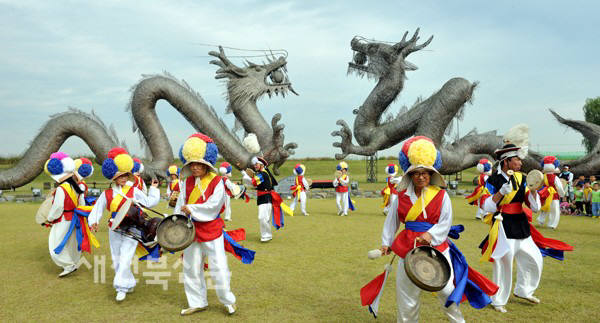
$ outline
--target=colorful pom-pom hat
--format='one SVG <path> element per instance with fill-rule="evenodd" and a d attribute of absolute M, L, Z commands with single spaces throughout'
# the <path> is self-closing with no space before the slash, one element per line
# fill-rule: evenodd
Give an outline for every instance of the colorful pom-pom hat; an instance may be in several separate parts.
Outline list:
<path fill-rule="evenodd" d="M 396 164 L 390 163 L 392 164 L 388 164 L 385 168 L 385 173 L 389 176 L 395 176 L 398 172 L 398 167 Z"/>
<path fill-rule="evenodd" d="M 74 161 L 75 169 L 75 173 L 79 179 L 84 179 L 90 177 L 93 173 L 94 170 L 92 162 L 89 159 L 85 158 L 79 158 Z"/>
<path fill-rule="evenodd" d="M 227 162 L 222 162 L 219 167 L 219 173 L 224 176 L 229 176 L 230 178 L 232 171 L 232 166 Z"/>
<path fill-rule="evenodd" d="M 189 168 L 189 165 L 194 162 L 201 163 L 208 166 L 210 171 L 217 173 L 217 171 L 214 166 L 218 156 L 218 148 L 211 138 L 201 133 L 196 133 L 188 137 L 180 149 L 179 156 L 183 166 L 181 170 L 181 176 L 184 178 L 191 176 L 191 172 Z"/>
<path fill-rule="evenodd" d="M 304 175 L 306 169 L 305 165 L 299 163 L 297 164 L 296 164 L 293 170 L 294 175 Z"/>
<path fill-rule="evenodd" d="M 544 173 L 560 173 L 560 161 L 554 156 L 545 156 L 542 161 L 541 164 Z"/>
<path fill-rule="evenodd" d="M 344 161 L 340 162 L 336 167 L 336 170 L 340 171 L 344 169 L 347 170 L 348 170 L 348 164 L 345 162 Z"/>
<path fill-rule="evenodd" d="M 430 184 L 442 187 L 447 185 L 438 170 L 442 165 L 441 153 L 436 148 L 433 142 L 430 138 L 423 136 L 416 136 L 405 141 L 399 154 L 399 163 L 405 174 L 410 175 L 408 174 L 420 168 L 430 170 L 434 173 L 431 176 Z M 401 191 L 407 188 L 412 181 L 411 176 L 403 176 L 402 179 L 398 185 L 398 190 Z"/>
<path fill-rule="evenodd" d="M 168 167 L 166 173 L 168 178 L 169 177 L 172 175 L 176 175 L 178 178 L 181 170 L 176 166 L 178 165 L 173 164 Z"/>
<path fill-rule="evenodd" d="M 132 158 L 124 148 L 119 147 L 115 147 L 108 152 L 107 157 L 104 161 L 102 165 L 102 173 L 104 177 L 110 180 L 113 180 L 120 176 L 124 174 L 130 174 L 132 178 L 133 174 L 134 162 Z"/>
<path fill-rule="evenodd" d="M 75 164 L 74 160 L 65 153 L 61 152 L 56 152 L 51 154 L 49 158 L 46 162 L 44 166 L 44 171 L 56 182 L 60 183 L 73 175 L 75 170 Z"/>
<path fill-rule="evenodd" d="M 134 174 L 140 174 L 144 171 L 144 167 L 142 161 L 138 158 L 133 158 L 134 164 L 134 166 L 132 172 Z"/>
<path fill-rule="evenodd" d="M 492 169 L 492 164 L 488 159 L 482 158 L 484 159 L 480 159 L 477 165 L 477 169 L 479 172 L 480 173 L 484 174 L 491 175 Z"/>

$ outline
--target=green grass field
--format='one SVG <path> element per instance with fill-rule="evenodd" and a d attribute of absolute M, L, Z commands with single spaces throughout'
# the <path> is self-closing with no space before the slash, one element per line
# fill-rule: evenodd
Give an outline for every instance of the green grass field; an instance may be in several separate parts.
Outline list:
<path fill-rule="evenodd" d="M 85 254 L 91 265 L 98 265 L 105 256 L 106 280 L 95 282 L 94 268 L 89 269 L 84 266 L 70 277 L 58 279 L 59 268 L 51 261 L 48 252 L 48 229 L 35 224 L 34 217 L 38 204 L 0 203 L 0 217 L 3 221 L 0 239 L 4 261 L 0 264 L 2 279 L 0 317 L 1 322 L 24 321 L 189 321 L 194 320 L 256 322 L 304 321 L 335 322 L 362 322 L 374 320 L 368 310 L 360 305 L 359 289 L 381 272 L 389 257 L 373 261 L 367 259 L 366 251 L 379 247 L 381 231 L 384 219 L 380 210 L 381 199 L 357 199 L 358 209 L 347 217 L 338 217 L 334 200 L 308 200 L 309 217 L 286 217 L 285 227 L 274 233 L 274 239 L 267 244 L 260 243 L 255 200 L 248 204 L 233 200 L 233 221 L 226 224 L 229 229 L 246 228 L 247 240 L 242 244 L 257 251 L 254 263 L 246 266 L 229 255 L 232 291 L 237 297 L 237 312 L 232 318 L 226 315 L 213 290 L 208 290 L 209 310 L 186 317 L 179 317 L 179 311 L 187 305 L 183 287 L 177 280 L 182 267 L 175 268 L 181 253 L 167 254 L 167 268 L 152 268 L 141 262 L 135 275 L 139 280 L 136 290 L 122 303 L 116 304 L 112 285 L 113 278 L 105 217 L 97 236 L 102 246 L 91 255 Z M 579 321 L 592 322 L 600 319 L 596 301 L 600 298 L 599 271 L 600 219 L 563 216 L 558 230 L 540 229 L 543 234 L 572 244 L 576 250 L 566 254 L 566 262 L 545 258 L 542 280 L 536 294 L 542 302 L 535 306 L 512 297 L 507 305 L 508 313 L 500 314 L 490 308 L 475 310 L 465 303 L 460 306 L 468 322 L 574 322 Z M 479 252 L 477 246 L 486 233 L 487 226 L 474 219 L 474 208 L 467 205 L 462 198 L 453 198 L 454 224 L 464 223 L 466 230 L 456 242 L 473 267 L 490 277 L 492 264 L 478 262 Z M 394 273 L 390 275 L 380 306 L 379 322 L 390 322 L 396 319 Z M 422 295 L 421 322 L 445 321 L 436 299 L 425 291 Z M 147 283 L 151 275 L 165 275 L 168 286 Z M 157 208 L 166 211 L 166 205 L 163 201 Z"/>

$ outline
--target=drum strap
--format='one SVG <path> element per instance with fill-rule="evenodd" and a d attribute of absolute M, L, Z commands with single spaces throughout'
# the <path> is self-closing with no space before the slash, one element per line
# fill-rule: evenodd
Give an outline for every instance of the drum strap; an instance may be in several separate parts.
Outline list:
<path fill-rule="evenodd" d="M 124 195 L 127 196 L 127 194 L 130 190 L 132 187 L 127 185 L 123 185 L 121 189 L 122 190 L 122 194 L 117 193 L 113 188 L 113 198 L 111 202 L 110 201 L 109 211 L 115 213 L 113 212 L 117 212 L 123 201 L 124 197 Z"/>

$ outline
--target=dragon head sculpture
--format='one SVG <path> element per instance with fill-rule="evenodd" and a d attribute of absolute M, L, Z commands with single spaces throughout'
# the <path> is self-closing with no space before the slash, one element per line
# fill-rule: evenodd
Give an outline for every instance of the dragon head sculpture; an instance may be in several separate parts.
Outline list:
<path fill-rule="evenodd" d="M 267 54 L 266 57 L 269 63 L 263 64 L 256 64 L 246 60 L 245 66 L 241 67 L 235 65 L 227 58 L 222 47 L 219 45 L 219 52 L 212 51 L 208 54 L 220 59 L 209 62 L 220 67 L 216 72 L 216 79 L 228 78 L 227 86 L 230 106 L 238 106 L 243 105 L 244 101 L 250 101 L 255 102 L 266 93 L 270 97 L 273 95 L 280 95 L 285 96 L 288 91 L 298 95 L 292 87 L 287 74 L 286 66 L 287 62 L 284 56 L 276 57 L 272 54 L 270 58 Z"/>
<path fill-rule="evenodd" d="M 417 29 L 412 37 L 408 40 L 406 39 L 408 32 L 405 33 L 401 41 L 397 43 L 389 43 L 371 40 L 358 36 L 354 37 L 351 42 L 351 48 L 354 52 L 353 61 L 349 63 L 348 72 L 354 72 L 360 75 L 366 75 L 372 78 L 380 78 L 391 72 L 399 72 L 403 74 L 404 72 L 418 69 L 415 65 L 406 60 L 407 56 L 414 52 L 422 49 L 428 45 L 432 40 L 433 36 L 423 43 L 417 46 L 419 29 Z"/>

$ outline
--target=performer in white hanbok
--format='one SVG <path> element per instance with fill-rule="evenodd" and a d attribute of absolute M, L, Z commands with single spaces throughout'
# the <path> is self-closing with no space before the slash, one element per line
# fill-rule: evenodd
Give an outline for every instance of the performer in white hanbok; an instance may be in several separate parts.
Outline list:
<path fill-rule="evenodd" d="M 382 206 L 384 215 L 388 215 L 389 206 L 396 202 L 397 194 L 397 185 L 401 182 L 402 176 L 396 177 L 398 170 L 398 166 L 392 163 L 393 164 L 389 164 L 385 167 L 386 179 L 386 186 L 381 192 L 383 198 L 383 202 Z"/>
<path fill-rule="evenodd" d="M 235 185 L 230 179 L 232 175 L 232 166 L 227 162 L 222 162 L 219 167 L 219 172 L 221 176 L 225 189 L 226 194 L 225 195 L 225 199 L 224 221 L 231 221 L 231 198 L 234 197 L 232 192 L 235 190 Z"/>
<path fill-rule="evenodd" d="M 192 218 L 195 228 L 195 241 L 183 251 L 183 267 L 184 287 L 189 307 L 182 310 L 180 315 L 188 315 L 208 308 L 207 288 L 204 276 L 204 258 L 207 258 L 211 275 L 219 301 L 224 304 L 229 315 L 235 313 L 236 298 L 230 289 L 230 273 L 225 253 L 223 229 L 224 222 L 219 215 L 224 209 L 226 195 L 224 185 L 214 166 L 218 153 L 218 148 L 211 138 L 201 133 L 196 133 L 188 138 L 182 146 L 180 156 L 183 165 L 181 173 L 182 180 L 180 185 L 182 189 L 179 195 L 175 209 L 176 214 L 186 214 Z"/>
<path fill-rule="evenodd" d="M 544 185 L 541 191 L 540 189 L 541 209 L 537 220 L 540 226 L 546 225 L 552 229 L 556 229 L 560 220 L 560 198 L 565 197 L 565 191 L 561 182 L 557 175 L 559 172 L 560 161 L 553 156 L 545 156 L 541 164 L 543 168 L 544 178 Z"/>
<path fill-rule="evenodd" d="M 299 200 L 300 204 L 302 213 L 305 217 L 309 215 L 306 210 L 307 196 L 307 192 L 310 187 L 308 182 L 304 176 L 306 168 L 303 164 L 297 164 L 293 170 L 294 175 L 296 175 L 295 180 L 295 184 L 290 187 L 294 199 L 290 205 L 290 209 L 294 212 L 296 204 Z"/>
<path fill-rule="evenodd" d="M 479 204 L 479 200 L 484 191 L 485 184 L 492 172 L 492 164 L 489 160 L 484 158 L 485 159 L 480 159 L 477 165 L 477 169 L 480 174 L 477 178 L 477 185 L 474 190 L 473 193 L 465 197 L 468 203 L 477 207 L 475 218 L 480 220 L 484 218 L 485 213 L 482 208 Z"/>
<path fill-rule="evenodd" d="M 177 199 L 179 193 L 180 193 L 179 179 L 180 169 L 175 164 L 168 166 L 167 173 L 168 180 L 166 194 L 167 198 L 169 207 L 173 207 L 173 209 L 175 205 L 174 203 Z"/>
<path fill-rule="evenodd" d="M 333 181 L 333 186 L 335 187 L 336 195 L 336 206 L 337 204 L 338 215 L 343 216 L 348 216 L 348 209 L 355 210 L 353 205 L 349 195 L 349 184 L 350 180 L 348 174 L 348 164 L 342 160 L 336 167 L 336 176 Z"/>
<path fill-rule="evenodd" d="M 99 196 L 89 216 L 90 225 L 96 230 L 106 208 L 111 214 L 108 224 L 111 228 L 113 219 L 126 200 L 130 199 L 146 207 L 152 207 L 159 203 L 160 197 L 157 179 L 153 180 L 147 194 L 138 188 L 130 185 L 134 182 L 132 171 L 134 167 L 134 161 L 125 149 L 118 147 L 110 150 L 102 166 L 102 172 L 105 177 L 112 181 L 111 186 Z M 135 278 L 131 270 L 131 264 L 138 245 L 138 241 L 120 232 L 108 230 L 112 261 L 115 274 L 113 285 L 116 291 L 116 301 L 123 301 L 126 297 L 126 293 L 132 292 L 136 284 Z"/>
<path fill-rule="evenodd" d="M 76 237 L 79 232 L 73 232 L 78 229 L 89 232 L 87 223 L 81 225 L 77 228 L 73 226 L 81 219 L 75 213 L 76 208 L 80 205 L 85 205 L 84 194 L 74 177 L 75 165 L 74 161 L 67 154 L 60 152 L 53 153 L 45 164 L 44 170 L 49 175 L 59 184 L 58 188 L 54 191 L 52 205 L 48 214 L 46 226 L 51 226 L 49 237 L 49 250 L 51 258 L 58 266 L 64 268 L 58 277 L 64 277 L 77 270 L 79 261 L 81 256 L 81 242 Z"/>

